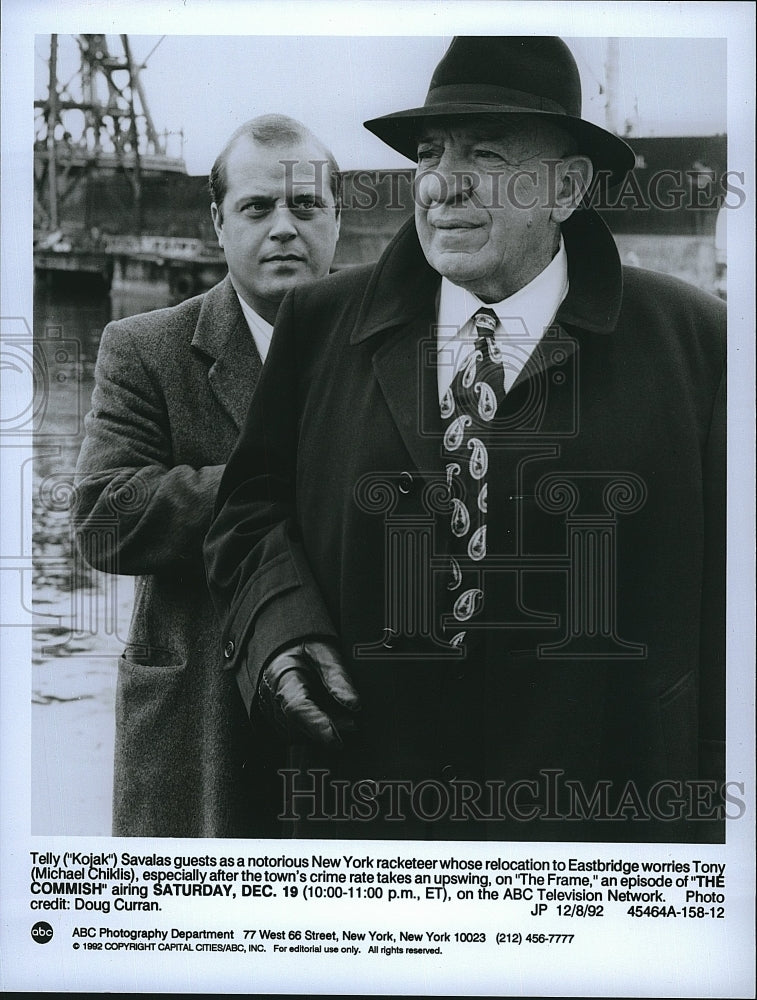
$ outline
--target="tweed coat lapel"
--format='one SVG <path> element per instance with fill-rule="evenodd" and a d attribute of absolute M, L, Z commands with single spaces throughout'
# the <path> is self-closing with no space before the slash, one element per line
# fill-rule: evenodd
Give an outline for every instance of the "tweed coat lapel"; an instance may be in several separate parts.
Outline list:
<path fill-rule="evenodd" d="M 208 372 L 208 382 L 219 403 L 232 419 L 240 431 L 248 410 L 252 390 L 257 383 L 262 367 L 262 362 L 243 314 L 234 288 L 228 276 L 205 295 L 192 341 L 192 347 L 202 352 L 214 360 Z"/>

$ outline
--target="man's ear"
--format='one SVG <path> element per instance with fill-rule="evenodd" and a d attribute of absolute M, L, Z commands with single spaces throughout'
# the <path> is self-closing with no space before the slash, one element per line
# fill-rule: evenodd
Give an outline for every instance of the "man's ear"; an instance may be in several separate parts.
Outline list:
<path fill-rule="evenodd" d="M 559 224 L 565 222 L 580 204 L 590 185 L 593 175 L 593 166 L 591 161 L 587 156 L 576 154 L 564 157 L 556 172 L 556 188 L 551 217 L 553 221 Z"/>
<path fill-rule="evenodd" d="M 222 211 L 214 201 L 211 205 L 211 213 L 213 224 L 217 237 L 219 247 L 223 248 L 223 222 Z"/>

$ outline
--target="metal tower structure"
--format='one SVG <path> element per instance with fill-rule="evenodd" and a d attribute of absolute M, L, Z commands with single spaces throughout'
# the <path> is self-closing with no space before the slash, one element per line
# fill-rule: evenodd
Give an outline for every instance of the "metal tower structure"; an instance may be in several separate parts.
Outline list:
<path fill-rule="evenodd" d="M 138 234 L 142 229 L 142 177 L 150 169 L 185 171 L 182 157 L 170 158 L 166 155 L 167 133 L 159 134 L 155 128 L 140 77 L 146 63 L 135 62 L 127 34 L 110 43 L 102 33 L 61 37 L 51 35 L 47 97 L 35 101 L 35 221 L 38 229 L 55 231 L 60 223 L 61 208 L 73 192 L 85 185 L 93 170 L 122 172 L 128 179 L 131 191 L 131 229 Z M 73 53 L 63 51 L 62 41 L 70 45 L 72 39 L 75 46 Z M 60 75 L 69 71 L 74 70 L 64 83 Z"/>

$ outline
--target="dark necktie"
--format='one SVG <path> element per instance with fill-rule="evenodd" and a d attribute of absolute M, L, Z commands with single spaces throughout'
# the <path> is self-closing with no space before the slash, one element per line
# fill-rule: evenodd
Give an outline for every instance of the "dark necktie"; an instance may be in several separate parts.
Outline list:
<path fill-rule="evenodd" d="M 452 602 L 451 615 L 446 617 L 443 624 L 452 645 L 460 645 L 465 639 L 468 623 L 474 624 L 484 605 L 483 564 L 487 549 L 486 535 L 488 450 L 487 446 L 488 430 L 505 395 L 503 359 L 493 337 L 498 321 L 492 309 L 480 309 L 473 318 L 477 336 L 473 350 L 443 396 L 440 406 L 442 419 L 445 429 L 442 450 L 451 497 L 450 529 L 451 533 L 450 566 L 451 578 L 447 586 Z"/>

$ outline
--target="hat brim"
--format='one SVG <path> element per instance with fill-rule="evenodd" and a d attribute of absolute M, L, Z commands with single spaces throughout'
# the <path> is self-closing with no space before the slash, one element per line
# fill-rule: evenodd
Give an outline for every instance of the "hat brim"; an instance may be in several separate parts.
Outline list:
<path fill-rule="evenodd" d="M 635 155 L 627 143 L 612 133 L 583 119 L 563 114 L 501 104 L 450 102 L 397 112 L 364 122 L 365 127 L 392 148 L 413 161 L 417 161 L 417 135 L 422 122 L 434 118 L 456 116 L 476 116 L 512 114 L 533 116 L 552 120 L 575 138 L 578 143 L 577 151 L 589 157 L 592 161 L 595 171 L 609 171 L 607 183 L 610 188 L 621 183 L 635 164 Z"/>

